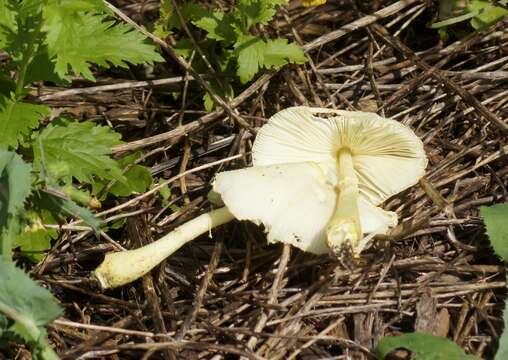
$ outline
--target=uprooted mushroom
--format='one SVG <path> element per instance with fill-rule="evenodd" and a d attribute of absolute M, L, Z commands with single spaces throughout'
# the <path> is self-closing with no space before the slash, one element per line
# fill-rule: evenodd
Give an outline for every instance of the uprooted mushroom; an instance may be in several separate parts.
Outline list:
<path fill-rule="evenodd" d="M 424 174 L 427 160 L 422 143 L 412 130 L 397 121 L 383 118 L 373 113 L 357 112 L 305 107 L 292 107 L 275 114 L 259 131 L 253 146 L 253 167 L 223 172 L 216 175 L 211 198 L 219 199 L 225 206 L 202 215 L 180 226 L 154 243 L 134 250 L 108 254 L 94 274 L 104 288 L 117 287 L 135 280 L 148 272 L 183 245 L 211 229 L 234 219 L 245 220 L 264 225 L 269 242 L 283 242 L 315 254 L 333 253 L 338 256 L 349 254 L 356 257 L 363 251 L 372 235 L 385 233 L 398 222 L 396 214 L 377 207 L 391 196 L 415 184 Z"/>

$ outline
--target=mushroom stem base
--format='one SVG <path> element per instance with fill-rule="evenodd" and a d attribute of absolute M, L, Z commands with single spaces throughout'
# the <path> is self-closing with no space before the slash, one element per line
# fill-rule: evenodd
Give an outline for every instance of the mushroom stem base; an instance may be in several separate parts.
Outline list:
<path fill-rule="evenodd" d="M 158 240 L 150 244 L 137 249 L 121 252 L 111 253 L 107 254 L 103 262 L 94 272 L 92 276 L 96 278 L 100 283 L 101 287 L 105 289 L 118 287 L 129 283 L 141 277 L 149 272 L 161 262 L 185 244 L 200 235 L 210 230 L 215 227 L 231 221 L 234 217 L 225 206 L 224 207 L 201 215 L 178 227 Z"/>

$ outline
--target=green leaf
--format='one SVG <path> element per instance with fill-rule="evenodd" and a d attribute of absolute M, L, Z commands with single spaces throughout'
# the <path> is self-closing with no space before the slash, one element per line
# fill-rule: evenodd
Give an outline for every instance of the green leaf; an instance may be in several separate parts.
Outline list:
<path fill-rule="evenodd" d="M 171 196 L 171 189 L 167 183 L 166 185 L 165 185 L 159 189 L 159 193 L 162 199 L 162 203 L 164 207 L 165 206 L 169 203 L 169 200 Z"/>
<path fill-rule="evenodd" d="M 0 71 L 0 98 L 5 97 L 9 97 L 10 94 L 15 92 L 16 87 L 16 83 L 9 77 L 9 75 Z"/>
<path fill-rule="evenodd" d="M 488 236 L 496 254 L 502 258 L 506 262 L 508 262 L 508 203 L 498 204 L 488 207 L 484 206 L 480 208 L 480 214 L 483 218 L 485 223 Z M 505 305 L 503 318 L 504 324 L 504 330 L 499 340 L 499 348 L 496 354 L 495 360 L 503 360 L 508 358 L 508 310 L 507 303 L 505 300 Z"/>
<path fill-rule="evenodd" d="M 25 67 L 31 60 L 39 45 L 42 41 L 40 28 L 42 19 L 40 8 L 41 1 L 36 1 L 32 0 L 30 1 L 17 2 L 11 1 L 11 3 L 17 3 L 15 6 L 17 14 L 15 27 L 9 33 L 5 49 L 9 54 L 11 59 L 11 63 L 19 69 Z"/>
<path fill-rule="evenodd" d="M 475 30 L 479 31 L 484 29 L 494 24 L 500 20 L 504 17 L 508 15 L 508 9 L 498 6 L 493 5 L 491 1 L 483 0 L 472 0 L 468 6 L 468 10 L 473 13 L 479 13 L 471 20 L 471 24 Z"/>
<path fill-rule="evenodd" d="M 206 92 L 203 97 L 204 107 L 207 112 L 211 112 L 213 109 L 215 104 L 211 96 L 208 92 Z"/>
<path fill-rule="evenodd" d="M 153 181 L 153 179 L 150 171 L 147 167 L 140 165 L 134 163 L 142 154 L 141 152 L 135 152 L 135 153 L 128 155 L 117 161 L 119 167 L 123 169 L 128 168 L 124 173 L 125 181 L 121 182 L 115 182 L 108 191 L 115 196 L 128 196 L 135 192 L 144 192 L 149 188 Z M 108 182 L 103 181 L 101 182 L 96 182 L 93 186 L 93 194 L 99 194 L 108 186 Z M 105 199 L 105 196 L 100 197 Z"/>
<path fill-rule="evenodd" d="M 266 25 L 273 18 L 276 13 L 276 7 L 279 5 L 283 5 L 289 2 L 286 0 L 274 0 L 270 1 L 264 0 L 239 0 L 238 3 L 238 14 L 243 18 L 246 25 L 244 28 L 244 32 L 247 32 L 253 24 L 259 24 Z"/>
<path fill-rule="evenodd" d="M 1 254 L 3 259 L 10 261 L 12 260 L 12 249 L 17 235 L 21 229 L 19 218 L 18 216 L 10 216 L 1 221 L 5 222 L 5 226 L 1 229 L 0 236 Z"/>
<path fill-rule="evenodd" d="M 149 169 L 144 166 L 138 165 L 133 165 L 124 174 L 127 180 L 125 183 L 117 182 L 111 187 L 110 192 L 111 193 L 116 196 L 129 196 L 134 192 L 138 192 L 140 193 L 145 191 L 149 188 L 152 183 L 153 179 Z"/>
<path fill-rule="evenodd" d="M 484 219 L 488 236 L 496 254 L 500 256 L 505 262 L 508 262 L 508 202 L 503 204 L 498 204 L 488 207 L 482 206 L 480 209 L 480 214 Z"/>
<path fill-rule="evenodd" d="M 60 212 L 65 213 L 70 216 L 80 218 L 93 229 L 96 234 L 100 231 L 100 222 L 91 211 L 85 208 L 78 205 L 72 200 L 66 200 L 53 197 L 53 202 L 56 206 L 60 208 Z"/>
<path fill-rule="evenodd" d="M 239 76 L 242 83 L 246 83 L 252 79 L 263 65 L 263 57 L 266 46 L 265 42 L 261 39 L 254 36 L 248 35 L 242 37 L 235 45 L 235 49 L 237 53 L 237 75 Z"/>
<path fill-rule="evenodd" d="M 22 253 L 33 261 L 38 262 L 42 260 L 45 256 L 45 252 L 51 249 L 51 240 L 58 238 L 58 231 L 54 229 L 48 229 L 40 228 L 38 229 L 30 229 L 19 234 L 16 238 L 14 242 L 14 247 L 19 246 Z"/>
<path fill-rule="evenodd" d="M 235 39 L 235 32 L 234 25 L 235 21 L 234 17 L 230 14 L 226 14 L 221 11 L 214 11 L 192 22 L 195 26 L 204 30 L 207 32 L 207 38 L 219 41 L 223 41 L 229 44 L 234 43 Z"/>
<path fill-rule="evenodd" d="M 503 360 L 508 359 L 508 308 L 506 300 L 505 299 L 505 304 L 503 314 L 504 330 L 500 338 L 499 339 L 499 347 L 494 360 Z"/>
<path fill-rule="evenodd" d="M 14 34 L 16 31 L 16 25 L 17 5 L 15 1 L 9 0 L 0 0 L 0 49 L 5 49 L 9 44 L 14 36 Z"/>
<path fill-rule="evenodd" d="M 116 161 L 110 158 L 112 147 L 121 143 L 119 134 L 105 126 L 98 126 L 91 122 L 71 122 L 62 126 L 50 124 L 42 131 L 38 135 L 34 142 L 34 165 L 37 170 L 45 170 L 51 176 L 57 179 L 63 179 L 70 174 L 79 181 L 90 184 L 94 182 L 96 178 L 125 181 L 121 170 Z M 65 182 L 69 183 L 69 178 Z"/>
<path fill-rule="evenodd" d="M 209 82 L 212 88 L 217 95 L 228 100 L 232 99 L 234 96 L 234 92 L 233 88 L 230 83 L 222 80 L 220 84 L 217 80 L 213 79 Z M 212 98 L 207 91 L 203 97 L 205 110 L 209 112 L 213 110 L 215 106 Z"/>
<path fill-rule="evenodd" d="M 242 83 L 245 83 L 253 78 L 259 70 L 263 67 L 267 69 L 274 68 L 278 68 L 288 63 L 304 63 L 306 59 L 304 54 L 300 47 L 293 43 L 289 44 L 287 39 L 277 39 L 264 41 L 257 37 L 249 35 L 242 36 L 237 44 L 235 44 L 237 55 L 237 63 L 238 61 L 237 73 Z"/>
<path fill-rule="evenodd" d="M 293 43 L 288 43 L 287 39 L 278 38 L 273 40 L 267 40 L 266 48 L 264 52 L 263 63 L 264 67 L 268 69 L 271 68 L 279 68 L 284 65 L 288 63 L 292 63 L 301 64 L 306 62 L 306 58 L 304 52 L 297 44 Z"/>
<path fill-rule="evenodd" d="M 58 357 L 52 350 L 46 339 L 45 332 L 43 327 L 61 315 L 62 311 L 49 291 L 39 286 L 32 280 L 21 270 L 15 267 L 15 265 L 0 258 L 0 296 L 0 312 L 4 313 L 13 324 L 7 330 L 22 337 L 27 343 L 31 345 L 35 358 L 39 357 L 45 360 L 58 359 Z"/>
<path fill-rule="evenodd" d="M 404 348 L 410 350 L 413 354 L 412 359 L 417 360 L 478 360 L 478 358 L 467 354 L 454 342 L 444 337 L 439 337 L 424 333 L 409 333 L 398 336 L 391 336 L 383 338 L 378 344 L 375 350 L 376 358 L 383 360 L 391 352 L 399 348 Z"/>
<path fill-rule="evenodd" d="M 179 55 L 185 57 L 183 58 L 188 58 L 192 55 L 191 54 L 194 49 L 192 42 L 189 38 L 183 38 L 179 39 L 176 43 L 174 47 L 175 52 Z"/>
<path fill-rule="evenodd" d="M 50 57 L 55 59 L 55 70 L 59 77 L 63 78 L 72 69 L 77 75 L 81 75 L 90 80 L 95 79 L 90 69 L 90 62 L 105 67 L 111 66 L 128 67 L 127 62 L 134 64 L 164 60 L 156 51 L 155 46 L 144 42 L 145 38 L 141 33 L 135 31 L 129 26 L 123 23 L 116 24 L 112 21 L 107 21 L 105 15 L 94 15 L 77 10 L 71 6 L 61 6 L 60 1 L 51 1 L 43 10 L 44 21 L 43 30 L 47 34 L 46 41 Z M 66 1 L 68 5 L 74 1 Z"/>
<path fill-rule="evenodd" d="M 56 84 L 67 84 L 70 82 L 65 79 L 59 76 L 56 72 L 55 65 L 50 58 L 46 47 L 44 46 L 39 48 L 37 53 L 31 62 L 29 63 L 25 77 L 25 85 L 37 81 L 48 81 L 52 82 Z"/>
<path fill-rule="evenodd" d="M 2 215 L 0 219 L 8 215 L 15 215 L 24 208 L 24 202 L 30 192 L 31 186 L 31 166 L 27 163 L 18 155 L 16 153 L 3 150 L 0 150 L 0 210 Z"/>
<path fill-rule="evenodd" d="M 0 150 L 0 251 L 4 259 L 10 259 L 12 246 L 20 229 L 20 225 L 18 215 L 24 208 L 24 203 L 31 190 L 31 166 L 23 161 L 20 156 L 15 153 L 2 150 Z"/>
<path fill-rule="evenodd" d="M 156 28 L 161 32 L 167 35 L 171 29 L 181 29 L 181 23 L 177 14 L 172 5 L 172 0 L 162 0 L 160 8 L 160 18 L 156 24 Z M 211 15 L 211 11 L 200 5 L 193 2 L 184 2 L 179 8 L 182 18 L 188 21 L 196 21 L 203 17 Z"/>
<path fill-rule="evenodd" d="M 54 214 L 57 214 L 80 218 L 93 229 L 95 233 L 99 233 L 101 221 L 95 217 L 95 215 L 89 210 L 78 205 L 73 201 L 67 198 L 57 196 L 44 192 L 40 192 L 33 198 L 33 202 L 40 208 L 48 210 Z"/>
<path fill-rule="evenodd" d="M 43 223 L 56 223 L 56 221 L 50 213 L 46 210 L 41 210 L 41 216 L 36 212 L 32 211 L 28 212 L 25 216 L 29 222 L 29 225 L 25 227 L 24 231 L 19 234 L 15 240 L 13 247 L 19 246 L 24 255 L 36 262 L 41 261 L 45 255 L 44 253 L 51 248 L 51 240 L 58 238 L 58 231 L 55 229 L 46 229 L 43 225 Z"/>
<path fill-rule="evenodd" d="M 37 127 L 42 118 L 49 116 L 50 110 L 47 106 L 31 104 L 14 100 L 9 98 L 0 96 L 0 149 L 9 147 L 16 148 L 18 144 L 18 141 L 21 141 L 25 135 L 29 134 L 30 130 Z"/>

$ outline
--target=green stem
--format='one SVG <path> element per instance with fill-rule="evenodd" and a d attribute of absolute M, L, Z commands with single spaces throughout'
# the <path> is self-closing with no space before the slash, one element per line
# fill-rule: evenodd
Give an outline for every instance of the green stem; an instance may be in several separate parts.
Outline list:
<path fill-rule="evenodd" d="M 23 55 L 22 62 L 19 69 L 16 86 L 16 90 L 15 95 L 16 95 L 16 99 L 20 99 L 22 96 L 24 88 L 24 84 L 27 70 L 30 63 L 33 52 L 33 46 L 31 42 L 29 45 L 29 50 L 25 53 Z"/>
<path fill-rule="evenodd" d="M 41 31 L 41 27 L 42 21 L 40 21 L 31 32 L 32 35 L 27 43 L 26 51 L 23 51 L 22 58 L 18 73 L 15 93 L 17 101 L 22 98 L 23 92 L 25 85 L 25 79 L 28 68 L 30 64 L 33 59 L 37 49 L 39 41 L 39 36 Z"/>
<path fill-rule="evenodd" d="M 112 253 L 107 254 L 102 264 L 94 271 L 93 275 L 100 283 L 104 289 L 118 287 L 129 283 L 141 277 L 146 274 L 183 245 L 215 227 L 231 221 L 234 217 L 225 206 L 224 207 L 201 215 L 194 219 L 189 221 L 158 240 L 150 244 L 134 250 Z"/>
<path fill-rule="evenodd" d="M 353 165 L 352 153 L 347 149 L 341 149 L 338 155 L 339 169 L 338 195 L 336 207 L 333 215 L 327 227 L 327 244 L 335 255 L 340 256 L 345 252 L 353 253 L 353 255 L 359 255 L 355 252 L 356 246 L 361 239 L 362 234 L 359 217 L 358 203 L 359 195 L 358 180 Z"/>

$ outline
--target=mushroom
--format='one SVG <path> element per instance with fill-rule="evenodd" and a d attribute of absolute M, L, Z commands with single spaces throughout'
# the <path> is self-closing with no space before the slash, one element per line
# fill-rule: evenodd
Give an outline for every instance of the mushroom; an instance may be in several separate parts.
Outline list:
<path fill-rule="evenodd" d="M 318 254 L 326 253 L 330 250 L 337 255 L 351 254 L 357 257 L 367 244 L 361 241 L 363 234 L 381 234 L 397 224 L 396 214 L 376 207 L 390 197 L 415 184 L 424 174 L 427 158 L 421 141 L 412 130 L 397 121 L 383 118 L 373 113 L 302 107 L 292 107 L 276 113 L 258 132 L 253 148 L 253 167 L 221 173 L 216 176 L 214 188 L 230 211 L 238 219 L 264 223 L 269 242 L 280 241 L 289 243 L 303 250 Z"/>
<path fill-rule="evenodd" d="M 94 274 L 104 288 L 121 286 L 142 276 L 179 248 L 199 235 L 235 218 L 264 225 L 269 242 L 283 242 L 315 254 L 333 253 L 338 256 L 358 256 L 374 234 L 385 233 L 398 222 L 396 214 L 377 207 L 388 198 L 413 185 L 423 176 L 427 162 L 422 143 L 412 130 L 397 121 L 383 118 L 373 113 L 302 107 L 293 107 L 277 112 L 259 131 L 253 146 L 253 167 L 223 172 L 216 175 L 209 199 L 222 202 L 226 206 L 202 215 L 182 225 L 152 244 L 130 251 L 108 254 Z"/>

